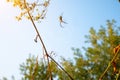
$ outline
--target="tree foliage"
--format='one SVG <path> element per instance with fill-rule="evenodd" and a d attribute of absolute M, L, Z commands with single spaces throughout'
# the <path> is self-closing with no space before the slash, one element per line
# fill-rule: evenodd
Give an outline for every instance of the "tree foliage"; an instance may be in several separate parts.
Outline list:
<path fill-rule="evenodd" d="M 113 50 L 116 46 L 120 44 L 120 36 L 119 29 L 120 27 L 116 27 L 115 22 L 114 20 L 110 21 L 108 19 L 107 24 L 107 28 L 106 28 L 102 26 L 101 27 L 97 33 L 92 27 L 90 30 L 90 35 L 86 36 L 88 40 L 87 40 L 90 44 L 91 42 L 91 46 L 87 48 L 85 48 L 87 58 L 89 62 L 90 66 L 90 68 L 92 71 L 91 73 L 93 78 L 95 79 L 99 79 L 100 76 L 104 71 L 108 65 L 108 64 L 112 58 L 113 58 L 115 54 L 114 54 Z M 111 67 L 107 72 L 105 75 L 104 80 L 111 80 L 115 79 L 115 77 L 117 73 L 114 73 L 113 67 L 115 66 L 111 66 Z M 115 60 L 116 69 L 119 71 L 120 66 L 119 62 L 120 64 L 120 60 L 119 56 L 120 56 L 119 54 L 118 56 Z"/>
<path fill-rule="evenodd" d="M 37 57 L 29 55 L 29 58 L 26 59 L 26 63 L 22 63 L 20 66 L 20 70 L 22 75 L 23 75 L 22 80 L 32 80 L 34 77 L 34 80 L 45 80 L 47 75 L 46 70 L 47 66 L 45 65 L 44 64 L 42 61 L 36 62 L 38 61 Z"/>
<path fill-rule="evenodd" d="M 45 17 L 47 12 L 47 9 L 50 3 L 50 0 L 45 1 L 47 0 L 40 0 L 42 1 L 36 0 L 37 1 L 32 0 L 34 1 L 30 0 L 32 1 L 26 0 L 7 0 L 7 2 L 12 2 L 14 7 L 18 7 L 21 11 L 21 12 L 17 17 L 16 15 L 16 19 L 19 21 L 23 19 L 21 18 L 24 17 L 28 19 L 29 21 L 30 19 L 30 17 L 27 13 L 28 10 L 29 12 L 30 13 L 33 20 L 36 21 L 41 22 L 41 19 L 42 21 Z"/>

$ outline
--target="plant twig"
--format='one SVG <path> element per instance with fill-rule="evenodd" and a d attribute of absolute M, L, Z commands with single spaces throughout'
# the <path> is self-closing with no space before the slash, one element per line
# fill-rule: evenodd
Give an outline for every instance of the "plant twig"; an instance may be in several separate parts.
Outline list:
<path fill-rule="evenodd" d="M 100 77 L 99 80 L 102 80 L 104 76 L 112 64 L 112 63 L 116 58 L 120 49 L 119 50 L 119 47 L 115 53 L 114 57 L 112 59 L 109 63 L 107 67 Z"/>
<path fill-rule="evenodd" d="M 120 68 L 118 72 L 116 75 L 116 80 L 118 80 L 118 79 L 120 75 Z"/>
<path fill-rule="evenodd" d="M 43 41 L 38 30 L 34 22 L 34 20 L 32 19 L 32 17 L 28 9 L 27 9 L 26 0 L 24 0 L 24 2 L 27 12 L 38 36 L 38 37 L 40 39 L 42 46 L 44 48 L 45 53 L 47 57 L 48 65 L 50 70 L 50 74 L 51 74 L 51 80 L 54 79 L 52 78 L 52 73 L 51 73 L 50 65 L 49 65 L 49 58 L 67 74 L 69 78 L 72 80 L 74 79 L 70 75 L 62 66 L 58 64 L 57 62 L 49 55 L 45 46 L 44 42 Z M 48 57 L 50 57 L 48 58 Z"/>
<path fill-rule="evenodd" d="M 29 11 L 26 4 L 26 0 L 24 0 L 25 7 L 29 16 L 32 23 L 39 38 L 41 42 L 47 56 L 48 66 L 48 68 L 50 72 L 51 76 L 50 75 L 51 79 L 52 80 L 53 80 L 52 77 L 51 68 L 50 67 L 48 55 L 47 50 L 44 44 L 44 42 L 43 42 L 38 30 L 35 24 Z"/>

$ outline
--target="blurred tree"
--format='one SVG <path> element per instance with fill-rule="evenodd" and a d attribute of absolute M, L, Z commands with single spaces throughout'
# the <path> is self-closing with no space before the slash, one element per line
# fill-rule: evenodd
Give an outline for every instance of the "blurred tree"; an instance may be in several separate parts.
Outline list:
<path fill-rule="evenodd" d="M 2 79 L 0 77 L 0 80 L 9 80 L 7 77 L 2 77 Z M 15 78 L 12 74 L 11 79 L 11 80 L 15 80 Z"/>
<path fill-rule="evenodd" d="M 49 76 L 50 76 L 49 70 L 47 66 L 49 65 L 44 63 L 46 62 L 43 62 L 43 59 L 39 60 L 38 59 L 37 57 L 29 55 L 29 59 L 28 57 L 25 62 L 21 64 L 20 65 L 20 69 L 22 76 L 22 80 L 49 80 Z M 59 69 L 53 61 L 50 61 L 50 65 L 52 73 L 53 78 L 56 78 L 56 74 L 59 70 Z M 37 69 L 36 67 L 37 64 Z"/>
<path fill-rule="evenodd" d="M 86 53 L 87 60 L 89 64 L 89 67 L 91 71 L 91 73 L 90 73 L 94 80 L 98 80 L 100 76 L 104 71 L 107 68 L 108 64 L 114 56 L 115 54 L 113 53 L 113 49 L 118 45 L 120 44 L 120 27 L 118 27 L 114 24 L 116 23 L 115 20 L 109 21 L 108 19 L 107 22 L 107 28 L 102 26 L 101 27 L 97 33 L 94 28 L 91 28 L 90 31 L 90 35 L 88 35 L 86 36 L 87 40 L 86 42 L 91 43 L 91 46 L 86 48 L 84 48 L 84 49 Z M 120 69 L 120 53 L 117 58 L 115 60 L 117 72 L 114 72 L 113 66 L 110 67 L 110 68 L 104 76 L 103 80 L 113 80 L 115 79 L 117 74 L 118 74 L 118 72 Z"/>
<path fill-rule="evenodd" d="M 5 77 L 3 77 L 2 80 L 9 80 Z"/>
<path fill-rule="evenodd" d="M 37 61 L 37 58 L 34 56 L 29 55 L 29 58 L 26 59 L 26 62 L 21 64 L 20 67 L 21 74 L 23 75 L 22 78 L 22 80 L 33 80 L 31 79 L 36 80 L 46 80 L 47 79 L 47 75 L 46 70 L 47 70 L 47 66 L 45 65 L 44 64 L 42 61 Z"/>

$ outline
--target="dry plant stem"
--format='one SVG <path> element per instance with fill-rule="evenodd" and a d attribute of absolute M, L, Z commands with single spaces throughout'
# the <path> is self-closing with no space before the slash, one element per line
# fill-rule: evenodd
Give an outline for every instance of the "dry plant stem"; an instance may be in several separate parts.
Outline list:
<path fill-rule="evenodd" d="M 41 42 L 46 54 L 48 62 L 49 63 L 49 61 L 48 57 L 57 65 L 69 76 L 71 80 L 73 80 L 73 78 L 69 75 L 71 74 L 67 74 L 69 73 L 61 66 L 49 55 L 45 46 L 40 35 L 36 26 L 29 12 L 28 13 L 29 15 L 33 25 L 36 31 Z M 48 64 L 48 65 L 49 65 L 49 64 Z"/>
<path fill-rule="evenodd" d="M 120 68 L 119 71 L 117 75 L 116 76 L 116 80 L 118 80 L 118 79 L 120 75 Z"/>
<path fill-rule="evenodd" d="M 40 35 L 34 22 L 28 10 L 28 14 L 30 18 L 35 29 L 41 42 L 46 54 L 48 63 L 48 68 L 50 72 L 51 76 L 51 80 L 53 80 L 52 77 L 51 68 L 50 67 L 48 55 L 46 48 L 44 44 Z"/>
<path fill-rule="evenodd" d="M 47 61 L 48 61 L 48 67 L 49 67 L 50 73 L 51 74 L 51 78 L 50 79 L 53 80 L 53 78 L 52 78 L 52 73 L 51 73 L 50 64 L 49 64 L 49 58 L 58 66 L 69 76 L 70 79 L 73 80 L 73 79 L 70 75 L 62 66 L 58 64 L 48 53 L 47 50 L 44 44 L 44 43 L 40 35 L 40 34 L 31 16 L 31 15 L 28 9 L 27 11 L 31 21 L 34 27 L 39 39 L 40 39 L 42 46 L 43 46 L 45 53 L 47 57 Z M 27 7 L 26 4 L 25 4 L 25 6 L 27 10 Z M 24 3 L 26 3 L 26 0 L 24 0 Z M 50 57 L 48 58 L 48 57 Z"/>
<path fill-rule="evenodd" d="M 45 51 L 47 58 L 48 64 L 48 68 L 50 72 L 50 79 L 53 80 L 51 70 L 49 62 L 48 54 L 45 46 L 40 35 L 38 30 L 35 24 L 29 11 L 26 5 L 26 0 L 24 0 L 25 7 L 29 16 L 32 23 L 39 38 Z"/>
<path fill-rule="evenodd" d="M 99 80 L 103 80 L 102 79 L 112 64 L 112 63 L 116 58 L 118 54 L 119 51 L 117 51 L 112 59 L 109 63 L 107 67 L 100 77 Z"/>

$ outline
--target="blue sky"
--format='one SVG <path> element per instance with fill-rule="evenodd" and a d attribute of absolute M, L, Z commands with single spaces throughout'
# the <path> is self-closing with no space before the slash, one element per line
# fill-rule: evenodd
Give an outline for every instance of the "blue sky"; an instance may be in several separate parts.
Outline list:
<path fill-rule="evenodd" d="M 100 25 L 106 26 L 106 20 L 110 20 L 114 19 L 116 20 L 118 25 L 120 24 L 120 3 L 116 0 L 66 0 L 51 0 L 51 3 L 48 9 L 48 12 L 44 21 L 43 20 L 41 24 L 36 23 L 37 26 L 43 39 L 45 44 L 48 51 L 49 52 L 53 51 L 55 52 L 57 57 L 62 56 L 66 57 L 67 58 L 72 58 L 72 52 L 71 47 L 80 48 L 83 46 L 86 46 L 89 45 L 84 43 L 85 39 L 84 36 L 88 34 L 90 27 L 94 27 L 97 31 L 99 29 Z M 21 79 L 20 78 L 19 64 L 26 61 L 25 60 L 28 56 L 30 53 L 37 56 L 41 57 L 42 51 L 39 43 L 35 44 L 34 39 L 36 34 L 32 25 L 31 22 L 25 19 L 19 22 L 15 19 L 15 16 L 19 14 L 21 12 L 17 9 L 19 8 L 14 8 L 11 3 L 6 3 L 6 1 L 5 0 L 1 0 L 0 7 L 0 79 L 4 76 L 9 78 L 13 75 L 15 76 L 17 80 Z M 61 14 L 62 12 L 64 20 L 69 24 L 62 25 L 66 28 L 60 28 L 58 18 Z"/>

